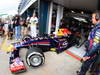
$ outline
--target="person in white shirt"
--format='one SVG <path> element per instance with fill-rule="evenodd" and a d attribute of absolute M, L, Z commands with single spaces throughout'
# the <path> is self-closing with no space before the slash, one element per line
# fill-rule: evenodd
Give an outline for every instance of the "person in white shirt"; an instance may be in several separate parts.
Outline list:
<path fill-rule="evenodd" d="M 8 27 L 9 23 L 8 19 L 4 25 L 5 35 L 6 37 L 8 33 Z"/>
<path fill-rule="evenodd" d="M 36 26 L 37 28 L 38 18 L 37 19 L 36 14 L 32 14 L 34 15 L 30 18 L 30 24 L 31 22 L 30 26 L 31 34 L 32 37 L 36 37 L 37 35 L 37 31 Z"/>

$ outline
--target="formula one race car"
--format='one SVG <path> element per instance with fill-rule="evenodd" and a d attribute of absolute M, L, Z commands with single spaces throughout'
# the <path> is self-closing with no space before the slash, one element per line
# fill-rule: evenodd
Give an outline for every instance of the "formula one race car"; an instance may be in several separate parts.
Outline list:
<path fill-rule="evenodd" d="M 78 39 L 72 34 L 71 33 L 68 29 L 63 29 L 59 30 L 59 31 L 57 35 L 46 35 L 48 34 L 41 36 L 40 36 L 33 38 L 32 37 L 28 35 L 26 36 L 22 39 L 23 41 L 15 43 L 14 43 L 11 45 L 10 46 L 8 49 L 8 51 L 12 51 L 10 59 L 11 58 L 13 58 L 14 61 L 18 56 L 19 58 L 19 51 L 21 48 L 25 48 L 29 49 L 27 51 L 26 57 L 26 61 L 28 65 L 33 67 L 37 67 L 41 65 L 45 62 L 45 59 L 44 52 L 49 51 L 54 51 L 58 53 L 60 53 L 65 50 L 72 46 L 76 45 L 77 43 L 78 45 Z M 11 60 L 10 61 L 11 63 Z"/>

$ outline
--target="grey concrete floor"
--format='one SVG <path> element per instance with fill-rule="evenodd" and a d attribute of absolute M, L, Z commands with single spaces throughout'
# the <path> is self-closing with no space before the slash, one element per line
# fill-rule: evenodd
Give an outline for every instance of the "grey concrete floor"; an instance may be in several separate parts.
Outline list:
<path fill-rule="evenodd" d="M 21 73 L 17 75 L 76 75 L 76 71 L 79 70 L 79 69 L 81 65 L 81 63 L 77 60 L 70 56 L 64 52 L 60 53 L 61 54 L 57 54 L 54 52 L 48 52 L 44 53 L 45 55 L 45 63 L 41 66 L 37 68 L 33 68 L 28 66 L 25 61 L 25 55 L 27 50 L 26 49 L 22 49 L 20 52 L 20 55 L 24 61 L 27 68 L 27 72 Z M 0 50 L 0 75 L 13 75 L 9 70 L 9 64 L 8 62 L 9 54 L 8 54 L 2 50 Z M 2 38 L 0 41 L 1 44 L 0 45 L 2 45 Z M 11 41 L 7 42 L 8 43 Z"/>

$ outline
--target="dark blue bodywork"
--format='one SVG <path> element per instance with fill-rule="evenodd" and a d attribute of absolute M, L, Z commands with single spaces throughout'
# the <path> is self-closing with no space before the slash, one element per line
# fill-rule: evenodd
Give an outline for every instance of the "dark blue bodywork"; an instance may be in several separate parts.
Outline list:
<path fill-rule="evenodd" d="M 27 41 L 23 41 L 19 42 L 13 44 L 15 49 L 17 49 L 31 46 L 40 48 L 44 51 L 42 52 L 49 51 L 53 48 L 53 50 L 54 48 L 57 53 L 58 53 L 63 51 L 74 45 L 78 43 L 78 42 L 74 36 L 72 35 L 68 35 L 68 36 L 54 37 L 56 36 L 51 37 L 53 36 L 45 37 L 41 37 L 33 38 Z"/>

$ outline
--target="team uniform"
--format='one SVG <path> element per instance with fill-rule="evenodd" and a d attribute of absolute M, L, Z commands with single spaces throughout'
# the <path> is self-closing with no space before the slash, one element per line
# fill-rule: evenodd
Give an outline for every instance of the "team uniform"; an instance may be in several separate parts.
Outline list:
<path fill-rule="evenodd" d="M 89 36 L 88 40 L 88 44 L 89 44 L 85 55 L 84 56 L 84 57 L 88 56 L 86 57 L 90 57 L 90 59 L 83 62 L 80 72 L 78 75 L 86 75 L 86 73 L 91 65 L 91 64 L 95 63 L 98 59 L 100 55 L 99 55 L 98 51 L 99 53 L 100 47 L 100 23 L 97 23 L 90 33 Z M 100 71 L 96 72 L 99 73 L 99 72 Z"/>

